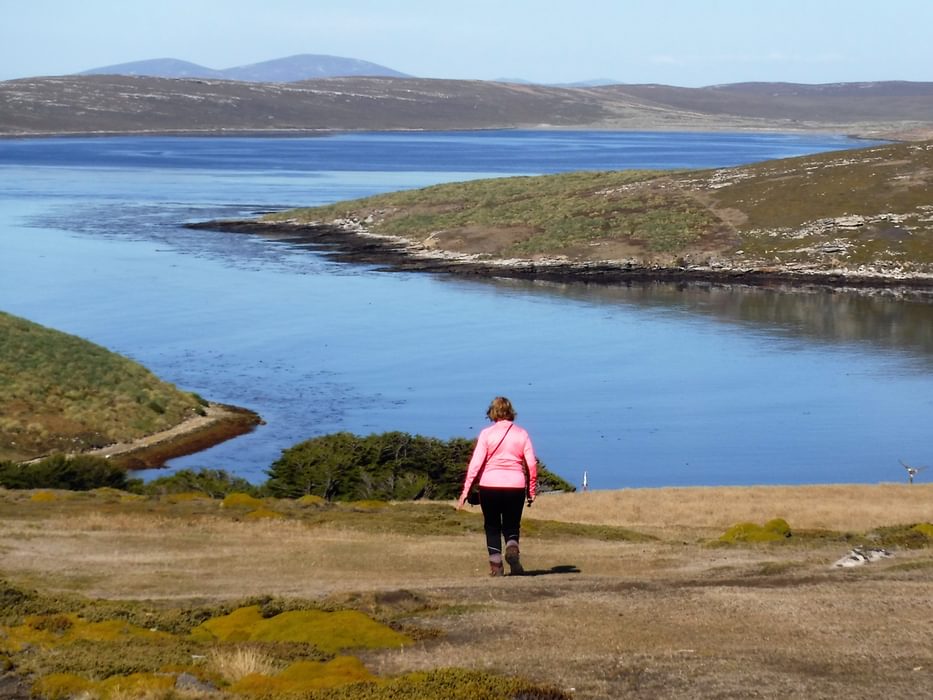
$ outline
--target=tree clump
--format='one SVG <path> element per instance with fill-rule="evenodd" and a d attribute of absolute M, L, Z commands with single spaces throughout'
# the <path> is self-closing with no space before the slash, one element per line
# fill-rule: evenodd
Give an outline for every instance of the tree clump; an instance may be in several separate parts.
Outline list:
<path fill-rule="evenodd" d="M 265 488 L 272 496 L 292 498 L 313 495 L 329 500 L 353 501 L 382 500 L 452 499 L 459 495 L 474 443 L 464 438 L 454 438 L 448 441 L 400 432 L 391 432 L 362 436 L 342 432 L 310 439 L 284 451 L 281 458 L 272 465 Z M 553 490 L 573 491 L 574 487 L 539 464 L 538 471 L 539 486 L 542 491 Z"/>

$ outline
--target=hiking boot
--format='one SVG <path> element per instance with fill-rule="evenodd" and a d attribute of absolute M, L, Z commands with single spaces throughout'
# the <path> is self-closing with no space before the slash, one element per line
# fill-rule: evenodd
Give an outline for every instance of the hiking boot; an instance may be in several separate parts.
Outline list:
<path fill-rule="evenodd" d="M 510 575 L 520 575 L 524 574 L 524 570 L 520 562 L 520 554 L 518 544 L 514 542 L 510 542 L 506 548 L 505 558 L 510 567 Z"/>
<path fill-rule="evenodd" d="M 504 567 L 502 562 L 494 562 L 490 561 L 490 577 L 497 577 L 504 576 Z"/>

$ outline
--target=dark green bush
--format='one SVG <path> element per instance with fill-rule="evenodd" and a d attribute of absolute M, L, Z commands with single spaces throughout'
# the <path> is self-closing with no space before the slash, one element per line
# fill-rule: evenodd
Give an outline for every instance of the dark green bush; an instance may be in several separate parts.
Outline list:
<path fill-rule="evenodd" d="M 33 463 L 21 464 L 10 462 L 0 463 L 0 486 L 10 489 L 61 489 L 83 491 L 106 487 L 126 490 L 130 483 L 126 470 L 101 457 L 82 455 L 71 457 L 63 455 L 55 455 Z"/>
<path fill-rule="evenodd" d="M 459 495 L 474 442 L 463 438 L 454 438 L 448 441 L 400 432 L 392 432 L 362 436 L 342 432 L 310 439 L 286 450 L 270 469 L 266 488 L 272 496 L 295 498 L 311 493 L 329 500 L 380 500 L 451 499 Z M 572 486 L 539 464 L 539 483 L 541 490 L 573 490 Z"/>
<path fill-rule="evenodd" d="M 282 457 L 271 466 L 266 487 L 272 495 L 293 498 L 312 493 L 330 500 L 397 499 L 404 500 L 426 497 L 441 498 L 453 497 L 457 482 L 469 457 L 471 446 L 465 439 L 446 442 L 437 439 L 397 432 L 359 436 L 345 431 L 310 439 L 284 451 Z"/>

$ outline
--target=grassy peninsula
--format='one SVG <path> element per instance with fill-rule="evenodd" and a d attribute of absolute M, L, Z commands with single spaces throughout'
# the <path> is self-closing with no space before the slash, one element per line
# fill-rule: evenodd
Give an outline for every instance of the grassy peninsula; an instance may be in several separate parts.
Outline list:
<path fill-rule="evenodd" d="M 200 397 L 161 380 L 143 366 L 86 340 L 45 327 L 0 311 L 0 375 L 5 379 L 0 385 L 0 460 L 23 461 L 54 452 L 79 453 L 154 436 L 199 419 L 212 425 L 218 421 L 227 424 L 219 431 L 228 437 L 242 432 L 255 422 L 255 416 L 233 411 L 235 417 L 217 410 Z M 177 444 L 167 452 L 185 448 Z M 210 415 L 222 413 L 215 422 Z M 218 442 L 219 434 L 210 438 Z"/>
<path fill-rule="evenodd" d="M 320 224 L 345 230 L 348 248 L 353 234 L 373 234 L 402 247 L 403 257 L 434 261 L 448 268 L 477 266 L 543 275 L 558 269 L 588 277 L 629 272 L 709 276 L 785 277 L 791 279 L 933 284 L 933 203 L 928 196 L 933 179 L 933 141 L 897 144 L 771 161 L 735 168 L 674 172 L 583 172 L 535 177 L 516 177 L 449 184 L 383 195 L 316 208 L 298 209 L 267 215 L 258 223 L 282 232 Z"/>

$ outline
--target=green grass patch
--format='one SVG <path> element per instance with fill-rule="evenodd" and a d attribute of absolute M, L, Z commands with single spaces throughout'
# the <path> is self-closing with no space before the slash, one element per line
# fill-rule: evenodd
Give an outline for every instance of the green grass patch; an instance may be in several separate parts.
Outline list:
<path fill-rule="evenodd" d="M 52 452 L 77 452 L 121 441 L 129 441 L 173 426 L 203 409 L 197 397 L 161 380 L 139 364 L 80 338 L 37 325 L 24 319 L 0 312 L 0 375 L 5 379 L 0 384 L 0 459 L 21 460 Z"/>
<path fill-rule="evenodd" d="M 615 172 L 580 172 L 534 177 L 515 177 L 447 184 L 418 190 L 387 194 L 323 207 L 293 210 L 269 215 L 264 220 L 331 221 L 337 219 L 363 220 L 371 231 L 421 242 L 440 232 L 485 231 L 492 233 L 486 240 L 495 256 L 562 254 L 580 246 L 620 240 L 649 252 L 677 252 L 719 228 L 718 219 L 690 195 L 669 186 L 655 186 L 655 181 L 670 174 L 651 171 L 619 171 Z M 496 232 L 521 232 L 516 241 L 513 235 L 497 237 Z"/>
<path fill-rule="evenodd" d="M 928 523 L 901 525 L 877 528 L 866 535 L 865 540 L 869 545 L 890 548 L 919 549 L 933 546 L 933 526 Z"/>
<path fill-rule="evenodd" d="M 856 149 L 778 160 L 734 168 L 673 173 L 640 171 L 571 173 L 533 177 L 515 177 L 447 184 L 307 209 L 299 209 L 268 215 L 265 220 L 328 223 L 338 220 L 359 222 L 372 232 L 397 236 L 433 247 L 500 258 L 564 255 L 571 259 L 605 259 L 607 249 L 619 258 L 648 264 L 679 265 L 685 262 L 732 261 L 736 266 L 766 269 L 792 264 L 823 270 L 872 266 L 881 271 L 933 272 L 933 204 L 928 195 L 933 182 L 933 141 Z M 849 228 L 835 221 L 854 215 L 864 217 L 864 224 Z"/>
<path fill-rule="evenodd" d="M 626 528 L 616 526 L 596 525 L 555 521 L 539 520 L 526 517 L 522 521 L 522 529 L 525 534 L 542 538 L 558 538 L 571 537 L 591 539 L 605 541 L 616 541 L 639 542 L 656 541 L 655 537 Z"/>
<path fill-rule="evenodd" d="M 86 514 L 90 507 L 103 514 L 136 513 L 143 511 L 155 517 L 186 519 L 201 517 L 224 518 L 238 521 L 259 518 L 268 511 L 274 517 L 308 524 L 380 534 L 396 534 L 422 536 L 482 533 L 482 511 L 477 507 L 457 511 L 452 504 L 443 503 L 395 502 L 330 502 L 315 498 L 310 505 L 301 499 L 269 498 L 261 500 L 242 494 L 234 494 L 223 500 L 207 498 L 196 494 L 138 495 L 120 491 L 71 493 L 62 491 L 39 491 L 41 499 L 33 502 L 33 493 L 10 492 L 7 498 L 0 497 L 0 516 L 8 510 L 23 518 L 24 510 L 15 506 L 17 500 L 33 503 L 35 508 L 54 507 L 62 516 Z M 654 538 L 627 528 L 534 519 L 532 509 L 523 520 L 523 529 L 530 535 L 543 538 L 576 537 L 612 541 L 646 541 Z"/>

